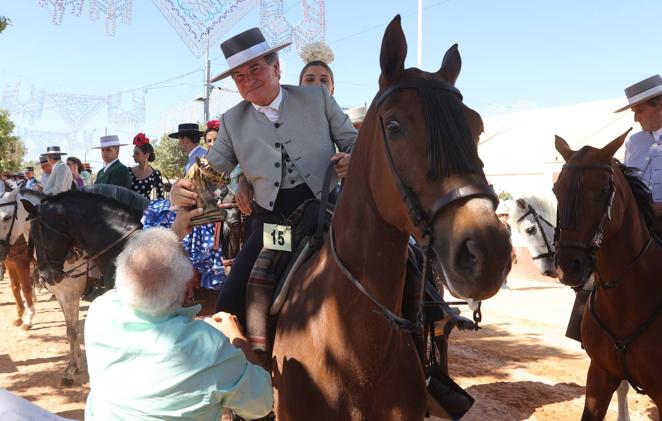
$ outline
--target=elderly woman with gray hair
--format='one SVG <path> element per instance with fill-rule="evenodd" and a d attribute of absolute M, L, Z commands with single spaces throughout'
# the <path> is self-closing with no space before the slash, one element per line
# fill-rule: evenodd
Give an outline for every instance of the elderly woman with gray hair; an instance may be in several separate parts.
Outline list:
<path fill-rule="evenodd" d="M 188 285 L 193 277 L 192 265 L 182 248 L 175 232 L 184 233 L 188 224 L 177 219 L 172 231 L 162 228 L 148 229 L 133 235 L 117 259 L 116 288 L 98 298 L 90 305 L 85 326 L 85 341 L 91 390 L 86 405 L 86 420 L 104 419 L 123 420 L 133 419 L 150 420 L 176 419 L 181 420 L 219 420 L 224 408 L 232 409 L 237 415 L 250 419 L 263 417 L 271 411 L 273 403 L 270 375 L 255 363 L 255 356 L 239 328 L 236 317 L 227 313 L 219 313 L 204 321 L 194 319 L 201 306 L 182 307 Z"/>

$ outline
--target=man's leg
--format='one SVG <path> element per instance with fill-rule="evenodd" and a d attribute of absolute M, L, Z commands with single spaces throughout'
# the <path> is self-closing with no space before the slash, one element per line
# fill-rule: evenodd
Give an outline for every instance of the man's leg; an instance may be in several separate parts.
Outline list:
<path fill-rule="evenodd" d="M 216 311 L 223 311 L 236 315 L 242 327 L 245 328 L 246 324 L 245 315 L 245 306 L 247 285 L 252 269 L 257 258 L 263 247 L 262 238 L 262 218 L 255 216 L 251 236 L 247 239 L 238 255 L 220 292 L 216 306 Z"/>

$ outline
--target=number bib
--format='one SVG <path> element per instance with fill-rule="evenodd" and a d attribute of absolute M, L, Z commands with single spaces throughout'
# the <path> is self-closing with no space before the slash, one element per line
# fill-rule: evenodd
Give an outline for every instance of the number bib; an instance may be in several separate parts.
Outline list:
<path fill-rule="evenodd" d="M 292 250 L 292 233 L 291 226 L 263 223 L 263 247 L 267 249 L 291 252 Z"/>

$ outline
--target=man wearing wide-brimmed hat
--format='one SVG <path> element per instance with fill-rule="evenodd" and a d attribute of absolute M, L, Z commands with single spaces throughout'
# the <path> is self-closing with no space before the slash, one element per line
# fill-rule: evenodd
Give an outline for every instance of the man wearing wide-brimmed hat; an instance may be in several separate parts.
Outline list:
<path fill-rule="evenodd" d="M 43 154 L 51 167 L 51 173 L 41 187 L 36 187 L 46 194 L 53 195 L 58 194 L 71 189 L 73 178 L 72 174 L 68 167 L 60 158 L 68 153 L 61 151 L 59 146 L 49 146 L 44 154 Z"/>
<path fill-rule="evenodd" d="M 187 155 L 188 159 L 184 169 L 184 175 L 186 175 L 191 166 L 195 163 L 197 157 L 203 158 L 208 151 L 200 145 L 200 141 L 203 135 L 203 132 L 199 130 L 199 127 L 197 123 L 184 123 L 178 125 L 178 131 L 170 134 L 169 137 L 179 140 L 179 147 L 182 152 Z"/>
<path fill-rule="evenodd" d="M 634 114 L 634 120 L 641 125 L 642 130 L 630 136 L 625 145 L 625 155 L 624 164 L 638 169 L 641 178 L 651 191 L 655 203 L 662 203 L 662 79 L 661 75 L 655 75 L 641 81 L 625 89 L 625 93 L 629 103 L 615 112 L 621 112 L 631 108 Z"/>
<path fill-rule="evenodd" d="M 38 183 L 34 176 L 34 167 L 30 166 L 29 166 L 25 168 L 25 172 L 24 173 L 26 178 L 25 187 L 29 189 L 34 189 L 34 186 Z"/>
<path fill-rule="evenodd" d="M 244 214 L 252 214 L 252 231 L 237 258 L 220 294 L 217 309 L 236 314 L 243 325 L 245 321 L 245 299 L 246 285 L 252 268 L 263 245 L 263 224 L 281 222 L 307 199 L 320 198 L 324 182 L 324 173 L 332 158 L 337 159 L 336 172 L 341 178 L 346 174 L 350 157 L 349 153 L 356 139 L 356 132 L 349 119 L 329 93 L 327 88 L 322 86 L 293 86 L 280 84 L 280 68 L 277 51 L 290 45 L 270 46 L 258 28 L 252 28 L 237 35 L 220 44 L 229 69 L 213 78 L 212 82 L 231 76 L 244 100 L 223 114 L 216 142 L 207 154 L 207 160 L 216 170 L 229 173 L 239 164 L 244 174 L 237 192 L 237 203 Z M 171 198 L 178 206 L 189 206 L 195 204 L 192 184 L 182 180 L 172 189 Z M 334 177 L 328 185 L 335 186 L 338 179 Z M 336 146 L 341 152 L 336 155 Z"/>
<path fill-rule="evenodd" d="M 108 135 L 100 137 L 100 146 L 92 149 L 100 149 L 102 158 L 104 162 L 104 166 L 97 175 L 95 184 L 108 184 L 120 186 L 129 189 L 131 188 L 131 177 L 129 169 L 119 161 L 119 147 L 127 145 L 120 143 L 118 136 L 114 135 Z"/>

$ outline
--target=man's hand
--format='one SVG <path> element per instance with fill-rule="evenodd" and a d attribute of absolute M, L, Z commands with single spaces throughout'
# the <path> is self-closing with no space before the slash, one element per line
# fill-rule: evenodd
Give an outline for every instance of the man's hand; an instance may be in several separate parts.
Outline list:
<path fill-rule="evenodd" d="M 246 215 L 252 215 L 252 205 L 253 197 L 254 193 L 252 185 L 246 180 L 245 176 L 240 175 L 237 183 L 236 202 L 241 212 Z"/>
<path fill-rule="evenodd" d="M 41 192 L 43 192 L 43 188 L 41 184 L 35 184 L 34 187 L 35 190 Z"/>
<path fill-rule="evenodd" d="M 204 318 L 205 321 L 219 330 L 232 342 L 236 339 L 241 339 L 246 340 L 241 330 L 237 317 L 229 313 L 223 312 L 218 312 L 210 318 Z"/>
<path fill-rule="evenodd" d="M 198 216 L 202 215 L 203 211 L 202 207 L 191 210 L 180 208 L 177 212 L 176 218 L 171 227 L 171 229 L 178 237 L 181 240 L 192 232 L 192 227 L 190 224 L 192 218 Z"/>
<path fill-rule="evenodd" d="M 196 200 L 198 196 L 195 192 L 195 188 L 193 183 L 189 180 L 185 179 L 181 179 L 175 183 L 172 187 L 170 194 L 170 199 L 172 204 L 179 207 L 183 207 L 188 208 L 196 204 Z"/>
<path fill-rule="evenodd" d="M 335 165 L 335 170 L 339 178 L 345 178 L 347 174 L 349 166 L 351 155 L 348 153 L 340 152 L 333 155 L 331 159 L 332 161 L 337 160 L 339 161 Z"/>

